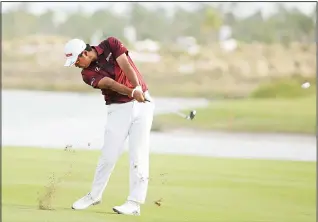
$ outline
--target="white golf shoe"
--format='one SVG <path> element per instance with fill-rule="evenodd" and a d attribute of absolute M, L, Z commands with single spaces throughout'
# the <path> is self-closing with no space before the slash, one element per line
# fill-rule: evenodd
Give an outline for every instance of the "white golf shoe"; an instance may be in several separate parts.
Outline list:
<path fill-rule="evenodd" d="M 88 194 L 83 197 L 75 202 L 74 204 L 73 202 L 72 209 L 77 210 L 82 210 L 87 208 L 92 205 L 96 205 L 102 202 L 100 201 L 102 200 L 94 200 L 91 195 L 89 192 Z"/>
<path fill-rule="evenodd" d="M 140 206 L 137 202 L 131 201 L 126 201 L 126 203 L 120 206 L 117 206 L 113 207 L 113 211 L 119 214 L 130 215 L 139 216 L 140 214 Z"/>

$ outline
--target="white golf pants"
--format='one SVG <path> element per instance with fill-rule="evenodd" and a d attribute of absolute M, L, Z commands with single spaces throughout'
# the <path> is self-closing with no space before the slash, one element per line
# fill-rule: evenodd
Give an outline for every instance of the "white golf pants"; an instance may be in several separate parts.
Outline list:
<path fill-rule="evenodd" d="M 136 101 L 132 101 L 124 104 L 113 104 L 109 105 L 107 110 L 108 114 L 104 138 L 104 143 L 99 161 L 96 170 L 91 192 L 91 196 L 96 200 L 101 199 L 115 165 L 118 159 L 123 152 L 126 139 L 128 138 L 130 167 L 130 184 L 129 195 L 127 199 L 143 204 L 146 198 L 148 188 L 149 172 L 149 146 L 150 134 L 153 118 L 155 103 L 151 102 L 140 103 Z"/>

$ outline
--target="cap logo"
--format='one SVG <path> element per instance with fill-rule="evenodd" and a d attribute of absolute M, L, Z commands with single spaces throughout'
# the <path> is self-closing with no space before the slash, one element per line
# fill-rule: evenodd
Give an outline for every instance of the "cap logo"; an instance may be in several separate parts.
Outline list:
<path fill-rule="evenodd" d="M 72 55 L 72 53 L 68 53 L 67 55 L 66 53 L 66 57 L 71 57 Z"/>

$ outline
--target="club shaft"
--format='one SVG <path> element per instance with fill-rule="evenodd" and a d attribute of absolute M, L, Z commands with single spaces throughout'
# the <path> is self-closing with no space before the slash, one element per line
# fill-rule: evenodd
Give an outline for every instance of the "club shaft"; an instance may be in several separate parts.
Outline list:
<path fill-rule="evenodd" d="M 177 111 L 174 113 L 184 118 L 188 118 L 186 117 L 188 116 L 183 113 Z"/>

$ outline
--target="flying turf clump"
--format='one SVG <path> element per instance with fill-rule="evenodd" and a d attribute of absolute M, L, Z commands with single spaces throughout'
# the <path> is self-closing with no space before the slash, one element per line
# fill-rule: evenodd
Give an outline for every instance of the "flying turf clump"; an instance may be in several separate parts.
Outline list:
<path fill-rule="evenodd" d="M 50 180 L 49 184 L 45 187 L 45 191 L 43 195 L 39 197 L 38 201 L 38 206 L 40 210 L 53 210 L 52 205 L 53 200 L 55 196 L 57 189 L 57 182 L 55 178 L 54 173 L 50 178 Z"/>
<path fill-rule="evenodd" d="M 52 175 L 49 179 L 49 182 L 47 186 L 45 186 L 45 188 L 44 193 L 40 196 L 39 194 L 38 203 L 38 208 L 41 210 L 54 210 L 52 206 L 53 201 L 57 193 L 58 186 L 61 182 L 65 181 L 65 179 L 71 175 L 72 169 L 72 162 L 71 164 L 68 171 L 62 176 L 58 178 L 56 178 L 54 172 Z M 73 151 L 73 153 L 76 151 L 72 150 L 72 146 L 69 146 L 69 145 L 65 147 L 64 151 Z"/>

